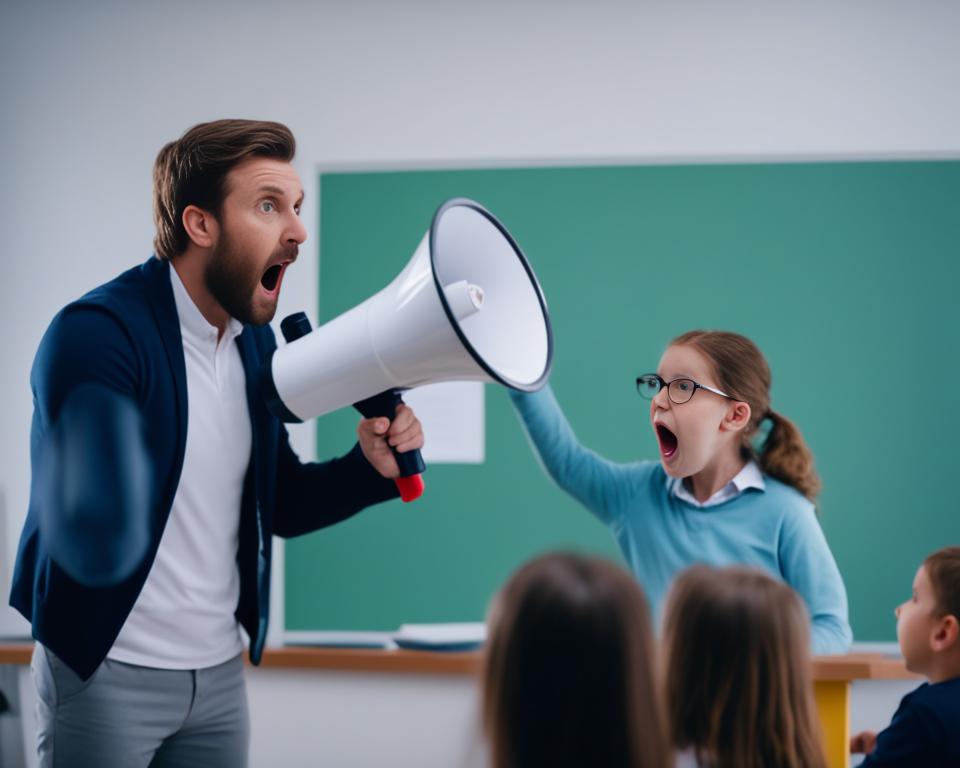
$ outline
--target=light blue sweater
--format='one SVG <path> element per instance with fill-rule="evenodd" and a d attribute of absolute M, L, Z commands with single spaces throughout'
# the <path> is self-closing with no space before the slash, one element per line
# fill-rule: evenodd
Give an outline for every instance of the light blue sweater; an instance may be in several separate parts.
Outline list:
<path fill-rule="evenodd" d="M 765 490 L 751 489 L 724 503 L 706 508 L 698 508 L 669 493 L 669 478 L 658 462 L 614 463 L 581 446 L 549 387 L 531 395 L 511 391 L 511 396 L 541 462 L 554 481 L 602 521 L 614 535 L 625 558 L 645 591 L 658 621 L 670 582 L 680 571 L 697 562 L 718 566 L 737 564 L 757 566 L 788 583 L 804 599 L 812 619 L 812 649 L 815 654 L 847 653 L 852 638 L 844 584 L 815 514 L 814 506 L 794 489 L 764 474 Z"/>

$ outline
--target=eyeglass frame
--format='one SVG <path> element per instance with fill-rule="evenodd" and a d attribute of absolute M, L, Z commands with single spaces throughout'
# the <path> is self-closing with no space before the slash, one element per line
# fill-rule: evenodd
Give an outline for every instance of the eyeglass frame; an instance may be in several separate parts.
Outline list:
<path fill-rule="evenodd" d="M 652 402 L 659 393 L 666 387 L 668 394 L 668 399 L 673 403 L 678 405 L 690 402 L 698 389 L 702 389 L 731 400 L 737 401 L 738 399 L 710 386 L 701 384 L 689 377 L 679 377 L 668 382 L 656 373 L 639 375 L 636 380 L 636 386 L 639 395 Z M 678 403 L 671 395 L 670 388 L 672 384 L 679 381 L 690 381 L 693 385 L 693 391 L 688 399 Z M 660 386 L 656 393 L 650 398 L 646 398 L 640 390 L 641 381 L 650 378 L 654 378 L 659 382 Z"/>

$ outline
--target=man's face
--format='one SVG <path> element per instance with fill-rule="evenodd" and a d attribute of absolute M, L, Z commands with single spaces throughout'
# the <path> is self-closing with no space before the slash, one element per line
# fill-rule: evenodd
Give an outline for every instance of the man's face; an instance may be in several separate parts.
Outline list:
<path fill-rule="evenodd" d="M 299 215 L 303 192 L 298 175 L 288 162 L 269 158 L 253 157 L 240 163 L 229 172 L 226 179 L 226 192 L 219 219 L 220 230 L 205 276 L 206 288 L 230 315 L 245 324 L 263 325 L 271 321 L 276 311 L 282 279 L 287 266 L 297 258 L 299 245 L 306 240 L 306 232 Z"/>

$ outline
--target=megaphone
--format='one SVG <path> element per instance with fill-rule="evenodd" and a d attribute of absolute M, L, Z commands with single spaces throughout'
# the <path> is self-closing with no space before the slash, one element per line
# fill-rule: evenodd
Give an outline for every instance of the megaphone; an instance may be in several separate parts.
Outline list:
<path fill-rule="evenodd" d="M 312 331 L 303 312 L 286 318 L 280 327 L 288 344 L 277 349 L 261 370 L 262 386 L 270 411 L 285 422 L 302 422 L 352 404 L 366 417 L 385 416 L 392 419 L 403 390 L 441 381 L 493 381 L 517 390 L 536 391 L 546 383 L 553 359 L 553 334 L 544 296 L 533 270 L 509 232 L 492 213 L 473 200 L 458 198 L 443 203 L 436 211 L 430 227 L 404 269 L 390 284 L 362 303 Z M 424 465 L 419 450 L 396 454 L 401 476 L 396 483 L 405 502 L 421 495 Z"/>

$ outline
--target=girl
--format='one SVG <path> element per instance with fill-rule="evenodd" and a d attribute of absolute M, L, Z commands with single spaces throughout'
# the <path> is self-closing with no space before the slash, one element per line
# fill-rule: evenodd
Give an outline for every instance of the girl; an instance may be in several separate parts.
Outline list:
<path fill-rule="evenodd" d="M 672 763 L 672 750 L 668 747 L 654 671 L 654 643 L 646 600 L 640 588 L 626 571 L 608 561 L 571 554 L 553 554 L 536 559 L 518 570 L 494 599 L 489 618 L 490 634 L 485 649 L 483 672 L 483 721 L 494 768 L 580 768 L 591 765 L 607 768 L 665 768 Z"/>
<path fill-rule="evenodd" d="M 820 488 L 809 451 L 794 424 L 770 408 L 770 371 L 762 354 L 748 338 L 728 332 L 692 331 L 673 340 L 661 359 L 657 371 L 637 378 L 639 393 L 650 400 L 650 422 L 660 445 L 660 461 L 616 465 L 580 445 L 549 388 L 530 394 L 510 392 L 534 447 L 551 477 L 610 528 L 635 575 L 647 590 L 657 615 L 673 576 L 695 562 L 723 565 L 738 563 L 755 565 L 786 581 L 805 599 L 813 623 L 812 644 L 815 653 L 844 653 L 851 641 L 844 584 L 818 523 L 812 501 Z M 769 432 L 758 453 L 752 443 L 764 421 L 770 421 Z"/>
<path fill-rule="evenodd" d="M 753 568 L 695 566 L 679 576 L 671 589 L 666 610 L 664 636 L 666 710 L 671 739 L 681 753 L 677 768 L 826 768 L 814 702 L 809 653 L 808 622 L 803 604 L 788 586 Z"/>

